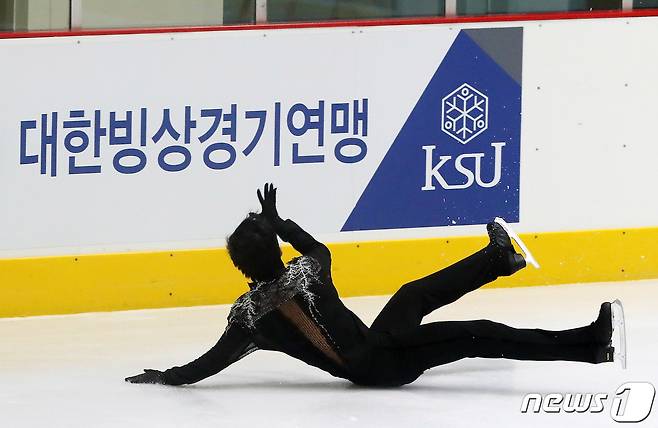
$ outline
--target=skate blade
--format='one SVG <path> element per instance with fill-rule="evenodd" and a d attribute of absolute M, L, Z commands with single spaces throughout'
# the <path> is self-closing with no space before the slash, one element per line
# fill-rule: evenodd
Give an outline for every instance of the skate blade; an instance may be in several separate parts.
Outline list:
<path fill-rule="evenodd" d="M 525 259 L 527 263 L 531 264 L 539 270 L 540 266 L 533 256 L 531 252 L 520 238 L 514 231 L 509 224 L 499 217 L 494 218 L 494 222 L 498 223 L 507 233 L 512 240 L 518 245 L 523 253 Z"/>
<path fill-rule="evenodd" d="M 622 303 L 619 299 L 612 301 L 611 305 L 613 320 L 613 346 L 615 350 L 614 355 L 614 359 L 621 362 L 622 369 L 627 369 L 627 355 L 626 338 L 625 317 Z"/>

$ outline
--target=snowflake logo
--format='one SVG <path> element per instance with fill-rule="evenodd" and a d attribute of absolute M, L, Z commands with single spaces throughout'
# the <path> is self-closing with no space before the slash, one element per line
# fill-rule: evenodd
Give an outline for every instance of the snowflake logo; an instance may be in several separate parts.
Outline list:
<path fill-rule="evenodd" d="M 442 130 L 453 138 L 463 144 L 467 143 L 480 134 L 488 128 L 488 97 L 470 85 L 465 83 L 442 99 Z"/>

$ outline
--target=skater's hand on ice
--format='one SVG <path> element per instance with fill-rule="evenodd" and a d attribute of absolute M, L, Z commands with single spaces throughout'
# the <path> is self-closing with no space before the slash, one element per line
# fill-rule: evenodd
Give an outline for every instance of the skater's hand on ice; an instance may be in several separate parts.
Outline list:
<path fill-rule="evenodd" d="M 262 194 L 259 188 L 257 191 L 257 195 L 261 205 L 262 209 L 262 215 L 271 222 L 279 221 L 279 217 L 276 206 L 276 188 L 270 183 L 266 183 L 264 186 L 263 192 Z"/>
<path fill-rule="evenodd" d="M 164 373 L 160 371 L 151 369 L 144 369 L 144 373 L 134 376 L 125 378 L 125 382 L 144 384 L 165 384 Z"/>

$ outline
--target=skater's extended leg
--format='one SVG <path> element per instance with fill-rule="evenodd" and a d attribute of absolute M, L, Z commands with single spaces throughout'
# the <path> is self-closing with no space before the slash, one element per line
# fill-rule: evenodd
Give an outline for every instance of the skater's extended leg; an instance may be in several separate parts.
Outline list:
<path fill-rule="evenodd" d="M 609 302 L 601 305 L 598 318 L 588 326 L 559 331 L 536 329 L 521 329 L 486 320 L 433 322 L 413 327 L 404 331 L 392 331 L 382 337 L 386 338 L 374 349 L 372 358 L 369 362 L 369 374 L 364 380 L 364 384 L 395 386 L 407 384 L 414 381 L 427 369 L 467 358 L 497 358 L 544 361 L 557 360 L 596 363 L 612 361 L 614 350 L 610 345 L 613 328 Z"/>
<path fill-rule="evenodd" d="M 491 223 L 487 226 L 491 242 L 486 247 L 446 268 L 427 276 L 404 285 L 393 295 L 372 324 L 372 329 L 378 331 L 388 331 L 406 329 L 419 325 L 423 317 L 442 306 L 452 303 L 467 293 L 481 287 L 502 275 L 509 275 L 526 265 L 522 257 L 515 253 L 507 235 L 497 223 Z"/>
<path fill-rule="evenodd" d="M 518 329 L 487 320 L 467 321 L 437 322 L 419 326 L 406 332 L 395 333 L 395 344 L 405 365 L 412 370 L 422 371 L 432 367 L 456 361 L 465 358 L 498 358 L 545 361 L 552 360 L 577 361 L 593 363 L 610 361 L 611 356 L 607 352 L 607 339 L 600 334 L 600 325 L 593 323 L 588 326 L 568 330 L 556 331 L 537 329 Z"/>
<path fill-rule="evenodd" d="M 498 276 L 495 266 L 492 262 L 492 251 L 490 247 L 485 248 L 461 260 L 450 266 L 430 275 L 403 285 L 391 298 L 379 314 L 371 326 L 372 330 L 385 331 L 407 329 L 419 325 L 423 317 L 440 307 L 455 301 L 465 294 L 495 280 Z"/>

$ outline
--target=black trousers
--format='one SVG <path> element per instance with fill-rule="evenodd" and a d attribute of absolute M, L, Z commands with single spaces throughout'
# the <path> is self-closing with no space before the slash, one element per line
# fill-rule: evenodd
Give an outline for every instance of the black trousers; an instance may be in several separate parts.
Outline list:
<path fill-rule="evenodd" d="M 402 286 L 392 297 L 372 324 L 371 331 L 379 333 L 386 339 L 376 352 L 372 366 L 372 379 L 377 379 L 382 384 L 404 384 L 415 380 L 424 370 L 465 358 L 502 358 L 520 360 L 562 360 L 596 363 L 596 352 L 601 346 L 594 338 L 594 325 L 560 331 L 553 331 L 538 329 L 518 329 L 487 320 L 434 322 L 421 325 L 423 317 L 435 310 L 496 279 L 499 275 L 500 256 L 495 248 L 486 247 L 474 254 L 440 271 Z"/>

